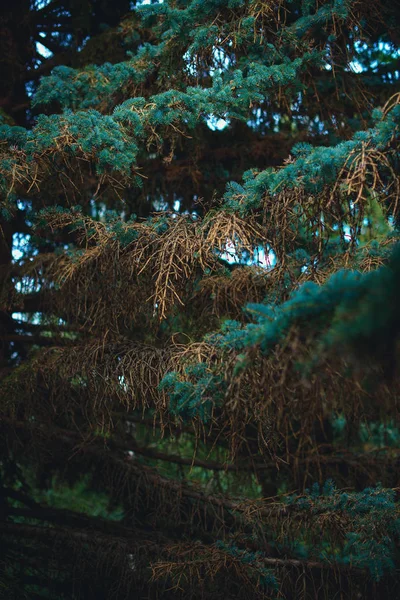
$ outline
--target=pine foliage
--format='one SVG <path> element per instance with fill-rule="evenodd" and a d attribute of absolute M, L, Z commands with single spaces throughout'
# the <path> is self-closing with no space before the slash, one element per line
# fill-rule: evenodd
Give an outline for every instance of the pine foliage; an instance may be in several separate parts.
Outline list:
<path fill-rule="evenodd" d="M 123 1 L 107 3 L 28 2 L 24 13 L 30 28 L 17 31 L 13 6 L 4 12 L 4 29 L 14 45 L 3 46 L 5 91 L 0 116 L 0 547 L 0 598 L 108 599 L 112 598 L 221 599 L 396 598 L 400 571 L 399 464 L 400 206 L 400 149 L 399 8 L 387 0 L 168 0 L 141 5 Z M 52 57 L 38 57 L 37 41 L 50 50 Z"/>

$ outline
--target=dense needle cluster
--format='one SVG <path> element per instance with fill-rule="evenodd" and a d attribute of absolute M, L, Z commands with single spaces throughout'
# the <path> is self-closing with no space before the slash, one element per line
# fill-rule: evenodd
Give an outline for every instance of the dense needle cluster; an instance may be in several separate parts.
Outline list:
<path fill-rule="evenodd" d="M 400 283 L 400 14 L 394 3 L 384 0 L 172 0 L 145 4 L 116 0 L 112 2 L 40 1 L 21 3 L 25 27 L 16 27 L 16 7 L 4 9 L 0 39 L 4 85 L 0 113 L 0 496 L 0 597 L 72 599 L 239 599 L 394 598 L 399 584 L 400 503 L 398 498 L 400 465 L 399 385 Z"/>

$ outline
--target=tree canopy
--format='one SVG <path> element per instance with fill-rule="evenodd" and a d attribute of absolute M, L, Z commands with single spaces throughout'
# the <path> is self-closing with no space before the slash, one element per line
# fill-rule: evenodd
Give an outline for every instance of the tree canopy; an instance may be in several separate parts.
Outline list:
<path fill-rule="evenodd" d="M 1 11 L 0 187 L 0 597 L 69 599 L 274 599 L 395 598 L 399 586 L 400 484 L 399 377 L 400 289 L 400 7 L 388 0 L 168 0 L 142 3 L 125 0 L 13 0 Z"/>

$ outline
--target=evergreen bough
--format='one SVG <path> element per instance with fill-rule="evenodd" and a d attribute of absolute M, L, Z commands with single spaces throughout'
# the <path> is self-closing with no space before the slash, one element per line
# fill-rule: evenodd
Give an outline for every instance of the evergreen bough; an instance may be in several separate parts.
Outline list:
<path fill-rule="evenodd" d="M 0 40 L 4 86 L 0 116 L 0 545 L 0 598 L 208 598 L 395 598 L 399 583 L 399 355 L 400 248 L 399 241 L 400 161 L 399 8 L 388 0 L 167 0 L 141 5 L 122 0 L 88 3 L 52 0 L 11 4 L 4 12 Z"/>

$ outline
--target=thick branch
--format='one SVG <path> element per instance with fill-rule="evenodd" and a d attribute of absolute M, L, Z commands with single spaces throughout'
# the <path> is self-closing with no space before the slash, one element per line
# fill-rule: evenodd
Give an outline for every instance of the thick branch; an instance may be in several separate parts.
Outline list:
<path fill-rule="evenodd" d="M 67 345 L 74 341 L 69 339 L 58 337 L 49 337 L 29 335 L 21 335 L 16 334 L 12 335 L 0 335 L 0 340 L 10 342 L 30 344 L 38 345 L 43 346 L 54 346 Z"/>
<path fill-rule="evenodd" d="M 78 529 L 66 529 L 55 526 L 50 528 L 18 523 L 0 523 L 0 534 L 8 535 L 15 539 L 17 537 L 28 538 L 32 538 L 48 544 L 50 540 L 54 540 L 58 542 L 63 538 L 74 541 L 78 543 L 88 543 L 97 544 L 103 547 L 108 543 L 116 543 L 124 545 L 127 554 L 135 550 L 138 545 L 145 546 L 150 550 L 153 545 L 153 549 L 159 553 L 162 548 L 156 543 L 148 541 L 144 542 L 137 539 L 137 532 L 132 534 L 132 539 L 126 539 L 127 536 L 119 537 L 108 535 L 102 535 L 97 532 Z M 350 565 L 341 565 L 334 563 L 323 563 L 316 561 L 298 560 L 300 559 L 260 557 L 258 560 L 268 566 L 280 568 L 291 568 L 327 570 L 356 571 L 361 571 L 357 568 Z"/>

